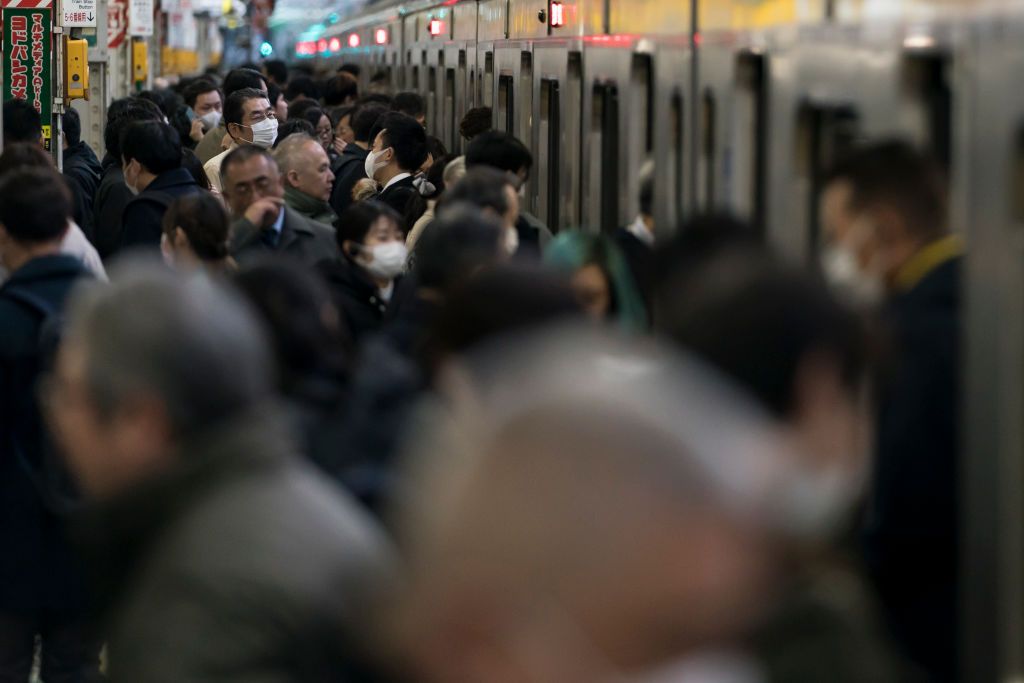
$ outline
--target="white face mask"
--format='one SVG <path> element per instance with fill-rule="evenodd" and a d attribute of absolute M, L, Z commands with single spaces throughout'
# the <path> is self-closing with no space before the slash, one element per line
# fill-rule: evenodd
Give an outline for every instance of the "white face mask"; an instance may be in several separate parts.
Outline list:
<path fill-rule="evenodd" d="M 380 159 L 387 150 L 382 150 L 380 151 L 370 151 L 368 154 L 364 163 L 364 169 L 368 178 L 376 180 L 375 179 L 376 172 L 385 167 L 390 162 Z"/>
<path fill-rule="evenodd" d="M 253 133 L 253 144 L 262 148 L 269 149 L 276 142 L 278 127 L 278 120 L 269 118 L 258 122 L 250 127 Z"/>
<path fill-rule="evenodd" d="M 506 228 L 505 234 L 504 247 L 507 254 L 511 255 L 515 254 L 519 246 L 519 239 L 517 230 L 513 228 Z"/>
<path fill-rule="evenodd" d="M 859 467 L 856 471 L 839 465 L 833 465 L 815 469 L 804 465 L 793 467 L 786 478 L 784 497 L 786 521 L 792 532 L 804 537 L 817 538 L 827 538 L 833 534 L 845 519 L 861 495 L 867 479 L 867 466 Z"/>
<path fill-rule="evenodd" d="M 222 111 L 213 110 L 200 117 L 205 129 L 208 130 L 213 130 L 218 126 L 222 118 Z"/>
<path fill-rule="evenodd" d="M 826 280 L 835 290 L 839 296 L 847 300 L 850 304 L 860 307 L 875 307 L 884 296 L 884 287 L 881 277 L 872 273 L 864 272 L 860 267 L 855 253 L 848 247 L 840 245 L 831 245 L 824 250 L 821 257 L 821 266 Z"/>
<path fill-rule="evenodd" d="M 391 280 L 400 275 L 403 271 L 408 254 L 405 244 L 401 242 L 388 242 L 363 249 L 372 256 L 372 260 L 364 264 L 364 268 L 372 275 L 377 278 Z"/>

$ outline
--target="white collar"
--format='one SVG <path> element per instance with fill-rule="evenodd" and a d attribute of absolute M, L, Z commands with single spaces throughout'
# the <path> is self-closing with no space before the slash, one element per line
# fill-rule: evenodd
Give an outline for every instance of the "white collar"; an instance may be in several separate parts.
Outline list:
<path fill-rule="evenodd" d="M 382 188 L 382 192 L 391 186 L 404 179 L 412 176 L 412 174 L 407 172 L 403 172 L 405 173 L 400 173 L 391 178 L 386 185 Z"/>
<path fill-rule="evenodd" d="M 655 237 L 651 231 L 647 228 L 642 215 L 638 215 L 634 222 L 627 226 L 626 230 L 646 245 L 650 247 L 654 245 Z"/>

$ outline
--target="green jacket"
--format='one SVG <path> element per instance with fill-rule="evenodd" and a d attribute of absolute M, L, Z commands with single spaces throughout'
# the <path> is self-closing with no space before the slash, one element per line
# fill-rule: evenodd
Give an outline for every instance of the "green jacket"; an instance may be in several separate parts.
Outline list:
<path fill-rule="evenodd" d="M 329 226 L 333 225 L 337 217 L 327 202 L 315 198 L 291 186 L 286 186 L 284 196 L 286 204 L 300 214 L 315 221 Z"/>

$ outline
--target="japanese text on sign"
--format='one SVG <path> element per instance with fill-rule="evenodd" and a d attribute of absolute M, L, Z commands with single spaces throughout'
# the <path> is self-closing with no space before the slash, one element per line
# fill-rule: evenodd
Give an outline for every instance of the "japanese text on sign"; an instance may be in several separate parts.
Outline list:
<path fill-rule="evenodd" d="M 3 8 L 3 41 L 7 54 L 3 64 L 3 100 L 20 99 L 29 101 L 40 114 L 43 128 L 44 146 L 50 148 L 51 135 L 52 103 L 50 94 L 51 86 L 51 8 L 13 7 L 9 5 Z"/>

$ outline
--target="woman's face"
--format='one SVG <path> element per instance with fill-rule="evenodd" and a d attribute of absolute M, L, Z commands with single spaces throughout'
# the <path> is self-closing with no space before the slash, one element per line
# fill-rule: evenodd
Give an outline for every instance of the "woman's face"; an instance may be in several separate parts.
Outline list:
<path fill-rule="evenodd" d="M 279 124 L 287 121 L 289 106 L 282 93 L 278 98 L 274 105 L 275 113 Z"/>
<path fill-rule="evenodd" d="M 317 138 L 326 151 L 330 151 L 333 141 L 334 135 L 334 131 L 329 118 L 325 115 L 322 115 L 316 127 Z"/>
<path fill-rule="evenodd" d="M 372 248 L 377 245 L 389 242 L 399 241 L 404 242 L 404 237 L 398 225 L 394 221 L 389 218 L 381 216 L 371 227 L 363 241 L 363 245 L 368 248 Z"/>
<path fill-rule="evenodd" d="M 351 116 L 346 114 L 339 122 L 335 130 L 336 137 L 342 140 L 347 144 L 351 144 L 354 143 L 354 132 L 351 126 Z"/>
<path fill-rule="evenodd" d="M 571 285 L 578 301 L 586 314 L 594 320 L 606 320 L 611 310 L 611 292 L 609 283 L 602 269 L 596 264 L 586 264 L 573 275 Z"/>

